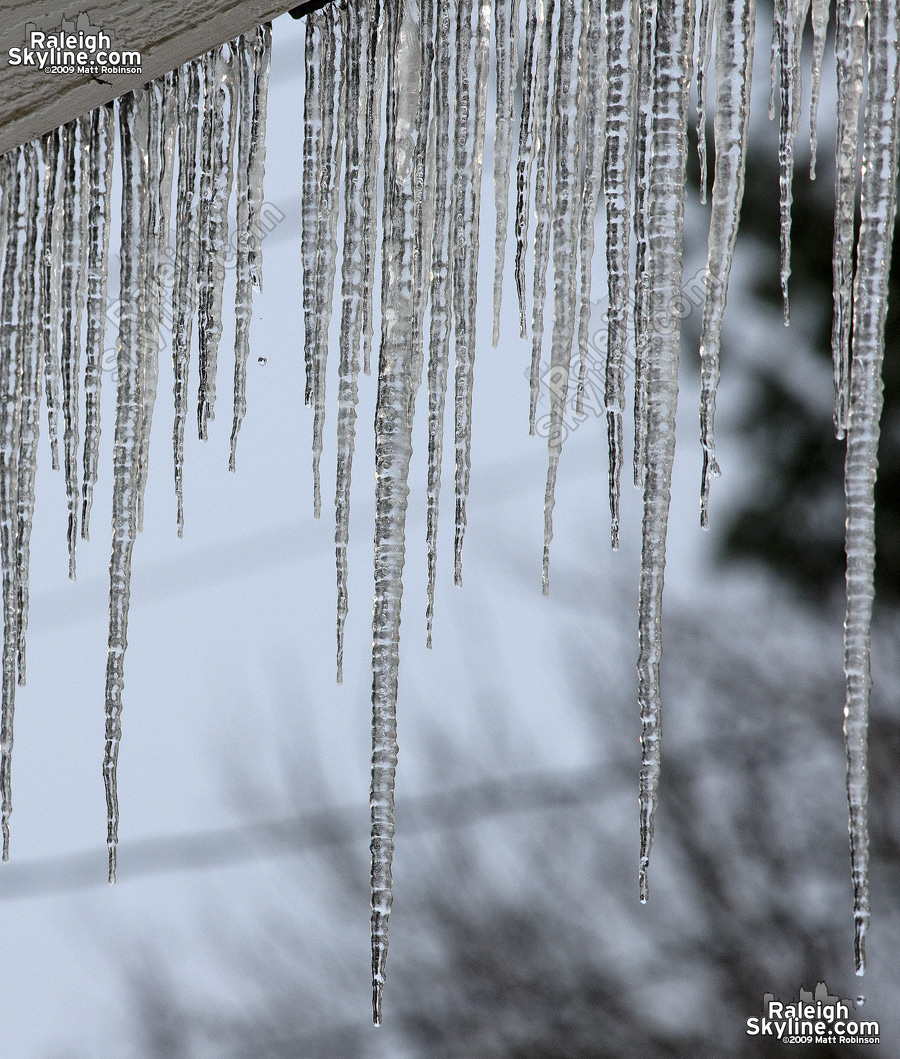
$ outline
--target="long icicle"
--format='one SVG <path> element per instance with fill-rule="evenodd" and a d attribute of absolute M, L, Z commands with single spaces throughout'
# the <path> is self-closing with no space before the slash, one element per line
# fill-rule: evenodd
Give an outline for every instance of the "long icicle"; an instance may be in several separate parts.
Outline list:
<path fill-rule="evenodd" d="M 341 321 L 339 344 L 340 354 L 337 423 L 337 454 L 335 496 L 335 547 L 337 590 L 336 638 L 336 678 L 339 685 L 343 680 L 344 632 L 348 610 L 348 556 L 352 466 L 355 444 L 362 317 L 365 228 L 363 223 L 366 174 L 362 166 L 363 155 L 361 136 L 371 73 L 363 59 L 373 7 L 369 0 L 359 4 L 351 4 L 342 9 L 345 46 L 342 53 L 342 75 L 346 84 L 346 119 L 347 123 L 344 203 L 345 209 L 342 266 Z"/>
<path fill-rule="evenodd" d="M 172 343 L 174 415 L 173 437 L 174 478 L 177 509 L 176 521 L 178 536 L 183 537 L 184 519 L 183 486 L 184 437 L 188 411 L 189 363 L 193 322 L 197 301 L 198 259 L 200 247 L 199 229 L 200 223 L 196 191 L 197 179 L 197 148 L 201 84 L 201 61 L 197 60 L 184 66 L 178 75 L 177 96 L 179 170 L 176 197 L 176 251 L 172 298 Z"/>
<path fill-rule="evenodd" d="M 42 266 L 39 250 L 41 189 L 38 145 L 33 142 L 24 146 L 24 190 L 23 213 L 25 224 L 23 247 L 23 259 L 17 296 L 21 323 L 18 332 L 18 355 L 21 366 L 21 405 L 19 434 L 15 571 L 17 625 L 16 644 L 18 684 L 24 685 L 26 678 L 26 634 L 28 625 L 30 544 L 35 498 L 34 493 L 40 423 L 40 408 L 43 385 L 43 366 L 39 316 L 35 310 Z"/>
<path fill-rule="evenodd" d="M 436 0 L 437 36 L 435 54 L 435 91 L 434 114 L 435 136 L 435 193 L 433 214 L 430 336 L 427 378 L 428 398 L 428 465 L 426 498 L 427 590 L 426 613 L 426 646 L 431 647 L 434 615 L 434 599 L 437 571 L 437 547 L 445 404 L 447 385 L 452 317 L 451 292 L 451 267 L 453 226 L 450 206 L 454 184 L 451 165 L 450 81 L 451 77 L 451 0 Z"/>
<path fill-rule="evenodd" d="M 580 226 L 577 183 L 580 169 L 580 126 L 583 112 L 579 111 L 578 74 L 578 44 L 581 34 L 581 20 L 575 0 L 560 0 L 559 37 L 556 62 L 556 89 L 553 107 L 556 118 L 555 190 L 553 220 L 554 290 L 554 313 L 549 380 L 550 402 L 550 425 L 548 435 L 548 465 L 544 504 L 544 541 L 542 571 L 543 594 L 549 593 L 550 546 L 553 534 L 552 514 L 555 503 L 555 488 L 564 435 L 563 419 L 567 400 L 572 348 L 575 335 L 577 315 L 576 285 Z"/>
<path fill-rule="evenodd" d="M 755 0 L 719 0 L 716 63 L 717 92 L 714 128 L 716 165 L 713 187 L 705 282 L 706 292 L 700 344 L 701 381 L 700 437 L 703 450 L 701 485 L 701 526 L 707 529 L 710 480 L 719 474 L 715 453 L 714 424 L 719 367 L 720 333 L 743 198 L 756 10 Z"/>
<path fill-rule="evenodd" d="M 637 90 L 635 74 L 635 60 L 639 9 L 636 0 L 611 0 L 606 7 L 608 49 L 608 97 L 606 131 L 606 151 L 604 165 L 606 200 L 606 238 L 609 305 L 606 386 L 605 392 L 609 454 L 609 493 L 612 547 L 617 549 L 619 540 L 619 497 L 623 442 L 624 382 L 628 319 L 628 267 L 631 220 L 631 186 L 633 166 L 633 131 Z"/>
<path fill-rule="evenodd" d="M 17 326 L 14 311 L 17 277 L 20 266 L 19 243 L 22 147 L 0 158 L 0 186 L 2 193 L 0 224 L 0 243 L 4 248 L 1 277 L 0 306 L 0 567 L 2 571 L 3 641 L 2 664 L 2 709 L 0 713 L 0 825 L 2 829 L 2 860 L 9 860 L 10 827 L 9 822 L 12 809 L 11 771 L 16 681 L 17 631 L 16 553 L 17 521 L 17 459 L 19 444 L 20 391 L 21 387 Z"/>
<path fill-rule="evenodd" d="M 384 239 L 383 248 L 382 329 L 375 427 L 376 453 L 375 595 L 373 611 L 372 702 L 373 706 L 371 808 L 371 922 L 373 1021 L 380 1025 L 388 943 L 388 922 L 392 901 L 392 864 L 394 829 L 394 781 L 397 759 L 397 731 L 396 712 L 399 658 L 399 645 L 409 465 L 412 451 L 412 434 L 409 414 L 413 353 L 414 200 L 411 168 L 398 165 L 398 159 L 414 152 L 414 127 L 397 119 L 415 107 L 418 82 L 406 79 L 399 39 L 405 23 L 416 20 L 411 3 L 386 6 L 388 73 L 386 117 Z"/>
<path fill-rule="evenodd" d="M 642 758 L 640 781 L 640 901 L 646 901 L 649 893 L 648 873 L 660 769 L 661 705 L 659 675 L 661 652 L 661 615 L 668 518 L 674 450 L 681 320 L 679 311 L 681 286 L 687 128 L 694 14 L 692 0 L 660 0 L 658 9 L 649 186 L 652 190 L 648 228 L 651 336 L 647 367 L 647 452 L 644 493 L 642 565 L 640 582 L 639 625 L 640 653 L 638 663 Z"/>
<path fill-rule="evenodd" d="M 119 816 L 117 784 L 117 764 L 121 730 L 122 700 L 133 544 L 137 534 L 138 482 L 140 471 L 144 362 L 146 354 L 146 278 L 148 242 L 155 234 L 148 231 L 148 199 L 145 191 L 148 179 L 149 89 L 141 88 L 118 101 L 122 166 L 121 309 L 117 364 L 117 411 L 115 428 L 112 525 L 113 534 L 110 573 L 109 636 L 106 674 L 106 742 L 103 770 L 108 812 L 107 833 L 110 884 L 115 882 Z"/>
<path fill-rule="evenodd" d="M 859 120 L 862 97 L 866 36 L 865 32 L 866 0 L 838 0 L 835 43 L 838 98 L 836 149 L 836 173 L 833 260 L 833 287 L 834 307 L 832 329 L 832 350 L 835 394 L 834 421 L 836 436 L 843 439 L 847 429 L 850 383 L 849 358 L 852 305 L 853 261 L 856 199 L 859 182 L 858 152 L 859 142 Z"/>
<path fill-rule="evenodd" d="M 894 5 L 871 0 L 868 5 L 868 96 L 865 110 L 861 197 L 861 216 L 854 293 L 850 401 L 845 469 L 847 586 L 845 630 L 845 667 L 847 694 L 844 715 L 851 856 L 854 904 L 856 973 L 861 976 L 865 970 L 865 936 L 869 925 L 867 793 L 867 738 L 870 685 L 870 632 L 874 591 L 875 538 L 874 515 L 880 416 L 883 402 L 882 369 L 892 240 L 896 211 L 896 189 L 900 108 L 900 15 Z"/>
<path fill-rule="evenodd" d="M 453 286 L 455 343 L 455 496 L 454 583 L 462 584 L 462 556 L 470 475 L 477 280 L 482 164 L 486 118 L 490 0 L 472 0 L 477 23 L 473 39 L 470 22 L 469 0 L 462 0 L 457 25 L 457 47 L 463 54 L 457 56 L 457 95 L 456 152 L 454 166 L 454 186 L 463 188 L 454 205 Z M 470 39 L 474 56 L 475 83 L 469 93 L 468 74 Z"/>
<path fill-rule="evenodd" d="M 89 540 L 89 527 L 94 489 L 98 476 L 100 429 L 100 398 L 102 378 L 102 364 L 105 345 L 112 178 L 114 155 L 114 112 L 111 104 L 92 111 L 90 122 L 90 225 L 88 271 L 86 360 L 84 381 L 85 397 L 85 432 L 83 458 L 82 507 L 81 533 L 83 540 Z"/>

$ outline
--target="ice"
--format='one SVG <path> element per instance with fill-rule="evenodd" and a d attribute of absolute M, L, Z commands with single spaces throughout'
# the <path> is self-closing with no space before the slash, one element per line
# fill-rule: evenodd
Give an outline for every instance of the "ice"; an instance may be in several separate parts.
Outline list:
<path fill-rule="evenodd" d="M 636 98 L 635 57 L 637 48 L 638 6 L 634 0 L 613 0 L 607 5 L 608 71 L 608 94 L 606 124 L 605 180 L 607 233 L 606 238 L 608 285 L 608 337 L 605 399 L 609 448 L 609 488 L 612 547 L 618 547 L 620 474 L 622 461 L 625 362 L 628 319 L 628 268 L 631 221 L 631 188 L 633 169 L 633 134 Z"/>
<path fill-rule="evenodd" d="M 2 659 L 2 705 L 0 712 L 0 823 L 2 827 L 2 857 L 5 862 L 9 857 L 10 827 L 9 822 L 12 809 L 11 768 L 16 682 L 16 664 L 18 637 L 16 577 L 17 502 L 19 430 L 20 353 L 15 312 L 16 284 L 20 267 L 20 215 L 22 192 L 22 147 L 0 158 L 0 187 L 2 194 L 0 205 L 0 243 L 4 248 L 2 263 L 2 291 L 0 295 L 0 577 L 2 581 L 4 637 Z"/>
<path fill-rule="evenodd" d="M 578 107 L 578 59 L 582 20 L 575 0 L 560 0 L 559 39 L 556 67 L 556 88 L 553 110 L 556 117 L 556 185 L 553 209 L 554 315 L 549 382 L 551 416 L 548 437 L 548 467 L 544 506 L 544 541 L 542 571 L 542 584 L 545 595 L 549 592 L 549 563 L 556 481 L 563 440 L 563 415 L 567 398 L 571 356 L 578 314 L 576 287 L 580 225 L 578 182 L 580 171 L 580 120 L 583 116 Z"/>
<path fill-rule="evenodd" d="M 508 226 L 509 172 L 514 114 L 513 86 L 514 82 L 514 64 L 517 65 L 518 52 L 519 0 L 494 0 L 497 85 L 494 152 L 494 188 L 496 215 L 492 345 L 497 347 L 500 335 L 500 315 L 505 267 L 507 232 Z"/>
<path fill-rule="evenodd" d="M 660 0 L 658 10 L 649 172 L 648 223 L 650 322 L 654 335 L 649 347 L 646 369 L 647 431 L 639 611 L 639 700 L 641 723 L 640 821 L 640 897 L 645 902 L 649 894 L 648 872 L 660 770 L 661 708 L 659 669 L 662 649 L 661 618 L 667 531 L 675 441 L 675 426 L 681 322 L 680 305 L 689 83 L 692 63 L 693 3 L 679 0 Z"/>
<path fill-rule="evenodd" d="M 838 96 L 833 271 L 834 309 L 832 331 L 832 346 L 835 392 L 834 422 L 837 438 L 844 438 L 848 426 L 850 379 L 849 368 L 856 198 L 859 181 L 858 153 L 859 145 L 859 120 L 862 97 L 866 39 L 865 25 L 866 5 L 863 0 L 837 0 L 835 48 Z"/>
<path fill-rule="evenodd" d="M 193 322 L 197 300 L 196 290 L 199 247 L 197 228 L 199 221 L 196 193 L 197 181 L 197 146 L 200 104 L 201 62 L 195 61 L 182 67 L 177 77 L 177 103 L 179 172 L 176 196 L 176 251 L 172 297 L 172 342 L 174 414 L 173 439 L 174 475 L 177 510 L 177 529 L 179 537 L 183 536 L 184 520 L 183 484 L 184 434 L 188 411 L 188 379 Z"/>
<path fill-rule="evenodd" d="M 81 534 L 84 540 L 88 540 L 94 486 L 97 482 L 100 434 L 100 395 L 102 379 L 102 362 L 105 345 L 112 178 L 114 155 L 114 114 L 112 106 L 103 106 L 92 112 L 90 118 L 90 200 L 89 211 L 90 225 L 88 270 L 86 360 L 84 379 L 85 397 L 85 431 L 83 465 Z"/>
<path fill-rule="evenodd" d="M 883 402 L 881 372 L 883 358 L 889 270 L 895 217 L 900 85 L 900 15 L 892 4 L 871 4 L 868 13 L 868 90 L 865 110 L 861 192 L 861 216 L 853 294 L 852 352 L 845 474 L 846 511 L 847 605 L 845 624 L 845 667 L 847 695 L 844 713 L 852 879 L 854 892 L 856 974 L 865 971 L 865 937 L 869 924 L 867 794 L 867 734 L 870 685 L 870 631 L 874 590 L 875 537 L 874 528 L 874 488 L 877 471 L 880 414 Z"/>
<path fill-rule="evenodd" d="M 754 0 L 719 0 L 717 36 L 716 71 L 717 96 L 714 128 L 716 157 L 716 167 L 713 187 L 706 275 L 706 294 L 700 343 L 701 377 L 700 431 L 703 456 L 701 483 L 701 525 L 707 529 L 710 482 L 719 472 L 715 454 L 714 421 L 719 368 L 720 334 L 743 196 L 750 103 L 756 6 Z"/>

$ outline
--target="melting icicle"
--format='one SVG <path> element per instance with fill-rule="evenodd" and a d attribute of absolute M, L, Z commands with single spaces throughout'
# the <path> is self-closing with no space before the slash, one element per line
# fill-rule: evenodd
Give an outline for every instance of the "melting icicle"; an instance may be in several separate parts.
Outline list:
<path fill-rule="evenodd" d="M 366 100 L 365 121 L 364 170 L 366 177 L 363 205 L 364 250 L 362 323 L 363 327 L 363 370 L 366 375 L 370 374 L 371 345 L 374 331 L 373 316 L 374 264 L 376 258 L 377 224 L 376 195 L 379 149 L 381 134 L 381 116 L 385 71 L 385 47 L 383 35 L 383 9 L 381 0 L 373 0 L 373 11 L 368 27 L 367 68 L 368 89 Z"/>
<path fill-rule="evenodd" d="M 836 139 L 836 176 L 833 263 L 833 285 L 834 307 L 832 330 L 832 347 L 835 393 L 834 421 L 837 438 L 845 437 L 849 410 L 849 393 L 850 387 L 849 354 L 852 313 L 852 294 L 855 209 L 859 177 L 858 160 L 860 106 L 862 98 L 866 8 L 865 0 L 838 0 L 835 45 L 838 98 L 838 121 Z"/>
<path fill-rule="evenodd" d="M 692 0 L 660 0 L 658 9 L 649 187 L 653 189 L 649 204 L 648 234 L 652 341 L 647 361 L 647 438 L 639 615 L 640 653 L 638 663 L 642 758 L 640 781 L 640 900 L 648 900 L 648 873 L 660 768 L 660 736 L 661 706 L 659 676 L 661 652 L 661 611 L 665 562 L 666 535 L 674 454 L 680 332 L 679 294 L 681 286 L 688 96 L 691 68 L 694 11 Z"/>
<path fill-rule="evenodd" d="M 698 153 L 700 168 L 700 203 L 706 203 L 708 181 L 706 139 L 706 78 L 712 30 L 715 20 L 716 0 L 700 0 L 700 9 L 698 31 L 698 52 L 696 77 L 697 87 L 697 131 Z"/>
<path fill-rule="evenodd" d="M 576 398 L 576 413 L 584 415 L 584 401 L 587 373 L 587 359 L 591 313 L 592 264 L 595 242 L 594 226 L 602 188 L 602 167 L 606 117 L 605 38 L 603 18 L 599 3 L 595 2 L 584 6 L 579 71 L 579 106 L 585 113 L 583 153 L 584 161 L 584 182 L 582 194 L 579 256 L 580 270 L 578 343 L 579 349 L 579 368 Z"/>
<path fill-rule="evenodd" d="M 141 275 L 144 286 L 142 319 L 144 351 L 143 355 L 142 402 L 138 470 L 138 476 L 135 486 L 137 493 L 137 532 L 143 532 L 144 497 L 149 471 L 150 433 L 157 390 L 158 374 L 160 289 L 159 280 L 160 240 L 165 211 L 162 206 L 162 183 L 164 170 L 162 141 L 166 131 L 163 127 L 162 118 L 164 104 L 161 96 L 162 84 L 158 81 L 148 84 L 149 104 L 147 185 L 144 190 L 148 199 L 147 212 L 148 235 L 145 250 L 146 260 L 141 261 Z"/>
<path fill-rule="evenodd" d="M 121 737 L 122 698 L 129 603 L 132 549 L 137 532 L 137 515 L 144 403 L 143 391 L 146 344 L 145 329 L 148 243 L 153 243 L 155 234 L 148 230 L 149 205 L 147 193 L 150 90 L 141 88 L 119 100 L 119 118 L 122 166 L 121 305 L 117 366 L 117 405 L 114 452 L 113 537 L 110 571 L 109 635 L 106 677 L 106 743 L 103 767 L 108 813 L 109 882 L 115 882 L 119 815 L 116 776 L 118 750 Z"/>
<path fill-rule="evenodd" d="M 700 347 L 702 391 L 700 417 L 700 429 L 703 458 L 701 493 L 701 525 L 707 529 L 710 482 L 719 472 L 715 456 L 714 421 L 719 368 L 720 333 L 743 196 L 755 25 L 755 0 L 719 0 L 716 65 L 717 95 L 714 130 L 716 150 L 716 167 L 713 187 L 706 276 L 706 293 Z"/>
<path fill-rule="evenodd" d="M 386 32 L 389 54 L 386 119 L 385 176 L 385 230 L 383 248 L 383 304 L 376 415 L 376 473 L 375 598 L 373 612 L 373 744 L 371 800 L 371 928 L 374 1023 L 380 1025 L 392 894 L 392 877 L 394 780 L 397 759 L 396 718 L 400 624 L 409 466 L 412 450 L 409 412 L 413 362 L 414 198 L 410 171 L 397 163 L 416 146 L 399 118 L 414 100 L 419 83 L 407 78 L 398 42 L 404 23 L 416 19 L 409 1 L 386 7 Z"/>
<path fill-rule="evenodd" d="M 636 239 L 634 333 L 635 339 L 633 479 L 636 487 L 642 487 L 646 456 L 646 399 L 645 370 L 649 340 L 649 276 L 647 270 L 648 247 L 647 240 L 647 201 L 649 193 L 649 145 L 653 92 L 653 46 L 657 7 L 655 0 L 642 0 L 640 12 L 636 129 L 634 230 Z"/>
<path fill-rule="evenodd" d="M 67 535 L 70 579 L 75 580 L 75 551 L 78 528 L 78 469 L 77 460 L 79 439 L 78 398 L 80 367 L 80 335 L 81 321 L 77 303 L 76 281 L 81 272 L 79 254 L 81 231 L 78 189 L 76 178 L 76 142 L 77 122 L 71 122 L 63 127 L 62 144 L 62 157 L 63 263 L 61 279 L 61 310 L 62 338 L 61 369 L 64 427 L 64 462 L 68 515 Z"/>
<path fill-rule="evenodd" d="M 469 93 L 469 57 L 472 38 L 470 5 L 467 0 L 460 3 L 457 25 L 457 77 L 456 88 L 457 110 L 454 176 L 453 290 L 455 342 L 455 490 L 456 508 L 454 554 L 454 580 L 456 585 L 462 584 L 462 553 L 466 522 L 466 499 L 468 495 L 471 452 L 472 400 L 475 354 L 475 320 L 482 164 L 486 118 L 490 0 L 473 0 L 471 6 L 478 13 L 474 38 L 474 91 Z"/>
<path fill-rule="evenodd" d="M 542 572 L 543 593 L 549 593 L 549 560 L 556 481 L 563 440 L 563 417 L 567 398 L 571 356 L 577 315 L 576 288 L 579 221 L 577 180 L 580 168 L 580 137 L 583 114 L 578 107 L 578 42 L 581 30 L 581 19 L 576 8 L 576 0 L 561 0 L 556 71 L 556 89 L 553 109 L 556 116 L 556 185 L 553 220 L 554 272 L 554 318 L 549 379 L 551 417 L 548 438 L 548 468 L 544 505 L 544 542 Z"/>
<path fill-rule="evenodd" d="M 59 470 L 58 429 L 60 366 L 58 347 L 60 301 L 59 295 L 61 270 L 62 186 L 63 179 L 61 142 L 62 130 L 58 128 L 44 137 L 41 143 L 45 172 L 45 206 L 42 239 L 42 266 L 39 309 L 41 320 L 41 337 L 45 376 L 45 387 L 52 466 L 53 470 Z"/>
<path fill-rule="evenodd" d="M 790 273 L 790 250 L 793 165 L 793 154 L 795 131 L 795 33 L 794 0 L 776 0 L 775 17 L 778 27 L 780 86 L 780 120 L 779 143 L 780 185 L 780 279 L 784 308 L 784 324 L 788 326 L 790 318 L 788 291 L 788 284 Z"/>
<path fill-rule="evenodd" d="M 606 7 L 608 47 L 608 107 L 607 111 L 605 168 L 607 215 L 607 264 L 609 297 L 606 390 L 605 394 L 609 449 L 609 486 L 612 548 L 618 548 L 620 474 L 622 459 L 622 415 L 624 411 L 624 384 L 628 313 L 628 260 L 631 219 L 632 139 L 636 98 L 634 70 L 638 7 L 636 0 L 612 0 Z"/>
<path fill-rule="evenodd" d="M 178 536 L 182 538 L 184 524 L 183 489 L 184 434 L 188 411 L 188 376 L 193 318 L 196 310 L 196 285 L 199 245 L 197 236 L 198 211 L 195 193 L 197 178 L 197 151 L 201 66 L 199 60 L 185 65 L 179 73 L 177 91 L 179 169 L 177 195 L 176 232 L 176 251 L 172 301 L 172 354 L 174 378 L 174 406 L 173 447 Z"/>
<path fill-rule="evenodd" d="M 450 261 L 452 251 L 451 200 L 453 181 L 450 159 L 451 0 L 436 0 L 437 34 L 435 57 L 435 104 L 434 109 L 435 143 L 434 166 L 436 176 L 433 215 L 430 339 L 428 371 L 428 432 L 429 438 L 427 492 L 427 563 L 428 581 L 426 611 L 426 644 L 430 648 L 432 639 L 437 562 L 437 543 L 445 403 L 448 373 L 452 311 Z"/>
<path fill-rule="evenodd" d="M 513 64 L 518 57 L 519 0 L 495 0 L 495 39 L 497 82 L 494 153 L 494 187 L 496 214 L 494 283 L 493 294 L 493 326 L 492 343 L 495 349 L 499 342 L 502 295 L 508 223 L 509 175 L 514 114 L 513 85 Z"/>
<path fill-rule="evenodd" d="M 546 276 L 550 255 L 552 186 L 553 176 L 551 148 L 555 137 L 555 116 L 551 102 L 551 85 L 554 0 L 547 0 L 546 6 L 542 4 L 544 18 L 539 24 L 539 33 L 537 57 L 537 81 L 534 97 L 534 140 L 535 176 L 534 199 L 535 227 L 533 250 L 532 350 L 530 380 L 529 433 L 534 434 L 540 382 L 540 366 L 542 353 L 544 312 L 546 297 Z"/>
<path fill-rule="evenodd" d="M 526 0 L 526 26 L 522 83 L 522 104 L 517 158 L 515 231 L 516 239 L 515 272 L 520 319 L 520 334 L 524 340 L 527 334 L 526 310 L 525 258 L 527 245 L 531 171 L 534 147 L 534 131 L 533 96 L 535 72 L 535 45 L 544 20 L 544 10 L 537 0 Z"/>
<path fill-rule="evenodd" d="M 342 296 L 337 427 L 337 458 L 335 504 L 335 547 L 337 580 L 336 661 L 336 681 L 342 684 L 344 632 L 348 608 L 348 569 L 347 550 L 349 539 L 350 493 L 358 397 L 359 354 L 361 338 L 365 228 L 363 223 L 366 175 L 362 167 L 361 124 L 368 95 L 368 82 L 362 54 L 368 39 L 367 30 L 373 6 L 367 3 L 347 5 L 342 11 L 344 41 L 342 76 L 346 86 L 346 152 L 344 242 L 342 261 Z"/>
<path fill-rule="evenodd" d="M 301 237 L 302 291 L 304 322 L 304 354 L 306 374 L 304 400 L 308 406 L 312 401 L 314 389 L 314 367 L 317 258 L 316 240 L 318 231 L 321 140 L 321 94 L 320 71 L 323 45 L 320 20 L 307 15 L 305 38 L 305 87 L 303 119 Z"/>
<path fill-rule="evenodd" d="M 810 107 L 810 179 L 814 180 L 816 175 L 817 127 L 818 109 L 821 85 L 821 75 L 824 56 L 831 0 L 812 0 L 812 22 L 814 37 L 812 63 L 812 73 Z"/>
<path fill-rule="evenodd" d="M 17 277 L 20 266 L 19 244 L 22 148 L 0 157 L 0 188 L 2 195 L 0 206 L 0 245 L 4 246 L 0 300 L 0 569 L 2 573 L 2 596 L 4 637 L 2 659 L 2 708 L 0 712 L 0 781 L 2 840 L 2 859 L 8 861 L 10 833 L 9 821 L 12 809 L 11 768 L 16 681 L 17 632 L 16 549 L 17 525 L 17 460 L 19 437 L 21 371 L 18 331 L 14 309 Z"/>
<path fill-rule="evenodd" d="M 238 241 L 235 345 L 234 409 L 229 464 L 229 469 L 235 472 L 237 439 L 246 410 L 246 366 L 249 353 L 249 335 L 253 286 L 262 287 L 261 257 L 261 213 L 265 159 L 265 127 L 269 69 L 271 53 L 271 24 L 266 23 L 240 40 L 241 75 L 238 89 L 240 101 L 237 184 L 237 237 Z"/>
<path fill-rule="evenodd" d="M 20 321 L 17 338 L 21 377 L 21 404 L 16 496 L 17 500 L 15 555 L 16 614 L 17 622 L 16 644 L 18 683 L 24 685 L 26 677 L 26 633 L 28 624 L 30 544 L 34 504 L 34 495 L 43 375 L 40 338 L 40 321 L 34 313 L 42 263 L 38 252 L 39 240 L 39 211 L 41 196 L 39 177 L 39 154 L 36 144 L 32 142 L 23 148 L 24 189 L 23 212 L 25 223 L 22 264 L 17 295 Z"/>
<path fill-rule="evenodd" d="M 313 333 L 311 401 L 314 407 L 313 444 L 314 517 L 321 517 L 320 461 L 323 448 L 328 340 L 328 334 L 334 298 L 333 293 L 337 247 L 337 201 L 343 128 L 336 116 L 343 79 L 336 78 L 338 41 L 338 31 L 334 5 L 330 4 L 307 18 L 319 20 L 319 32 L 323 42 L 321 78 L 321 126 L 318 136 L 319 153 L 315 173 L 316 211 L 313 321 Z"/>
<path fill-rule="evenodd" d="M 207 440 L 207 422 L 214 417 L 218 344 L 222 333 L 222 294 L 225 275 L 225 258 L 228 236 L 228 208 L 232 185 L 232 161 L 237 119 L 235 84 L 235 47 L 229 44 L 216 49 L 207 56 L 204 71 L 206 79 L 204 116 L 202 132 L 203 156 L 201 171 L 201 242 L 200 261 L 201 279 L 198 314 L 200 386 L 198 396 L 198 432 L 201 440 Z"/>
<path fill-rule="evenodd" d="M 883 401 L 881 375 L 887 307 L 888 281 L 896 207 L 896 186 L 900 84 L 900 16 L 893 4 L 868 4 L 868 93 L 864 123 L 860 227 L 854 293 L 850 402 L 845 471 L 846 510 L 847 606 L 845 625 L 845 669 L 847 684 L 844 729 L 847 758 L 847 783 L 854 906 L 856 971 L 861 976 L 865 969 L 865 937 L 869 922 L 867 798 L 867 736 L 870 675 L 870 631 L 874 589 L 874 487 L 876 478 L 880 415 Z"/>
<path fill-rule="evenodd" d="M 83 460 L 82 509 L 81 532 L 83 540 L 88 540 L 93 491 L 98 475 L 100 428 L 100 398 L 107 304 L 109 232 L 110 226 L 112 171 L 114 156 L 114 114 L 112 106 L 102 106 L 93 111 L 90 117 L 90 196 L 89 213 L 90 223 L 88 269 L 86 361 L 84 381 L 85 395 L 85 432 Z"/>

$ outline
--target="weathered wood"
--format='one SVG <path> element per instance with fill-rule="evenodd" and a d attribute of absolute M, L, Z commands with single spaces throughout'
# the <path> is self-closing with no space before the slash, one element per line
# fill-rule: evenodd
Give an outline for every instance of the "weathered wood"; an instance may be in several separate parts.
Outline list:
<path fill-rule="evenodd" d="M 0 0 L 0 150 L 1 154 L 91 110 L 282 13 L 297 4 L 286 0 L 75 0 L 75 5 L 64 7 L 60 0 Z M 141 51 L 142 73 L 102 75 L 102 83 L 88 75 L 47 73 L 33 67 L 10 66 L 9 49 L 26 45 L 26 24 L 33 23 L 40 29 L 58 33 L 63 19 L 74 22 L 80 9 L 86 10 L 92 25 L 108 33 L 116 47 Z"/>

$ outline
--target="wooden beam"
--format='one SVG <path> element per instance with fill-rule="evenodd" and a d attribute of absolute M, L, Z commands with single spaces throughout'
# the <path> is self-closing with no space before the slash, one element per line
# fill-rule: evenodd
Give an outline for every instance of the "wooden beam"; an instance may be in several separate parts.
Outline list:
<path fill-rule="evenodd" d="M 60 0 L 0 0 L 0 154 L 35 138 L 151 80 L 295 6 L 298 1 L 278 0 L 75 0 L 74 6 L 64 7 Z M 9 65 L 9 49 L 26 47 L 26 27 L 29 23 L 48 33 L 59 33 L 63 20 L 74 24 L 82 8 L 86 8 L 92 29 L 101 30 L 111 38 L 113 48 L 141 52 L 141 73 L 99 74 L 100 81 L 87 74 L 45 72 L 33 66 Z"/>

